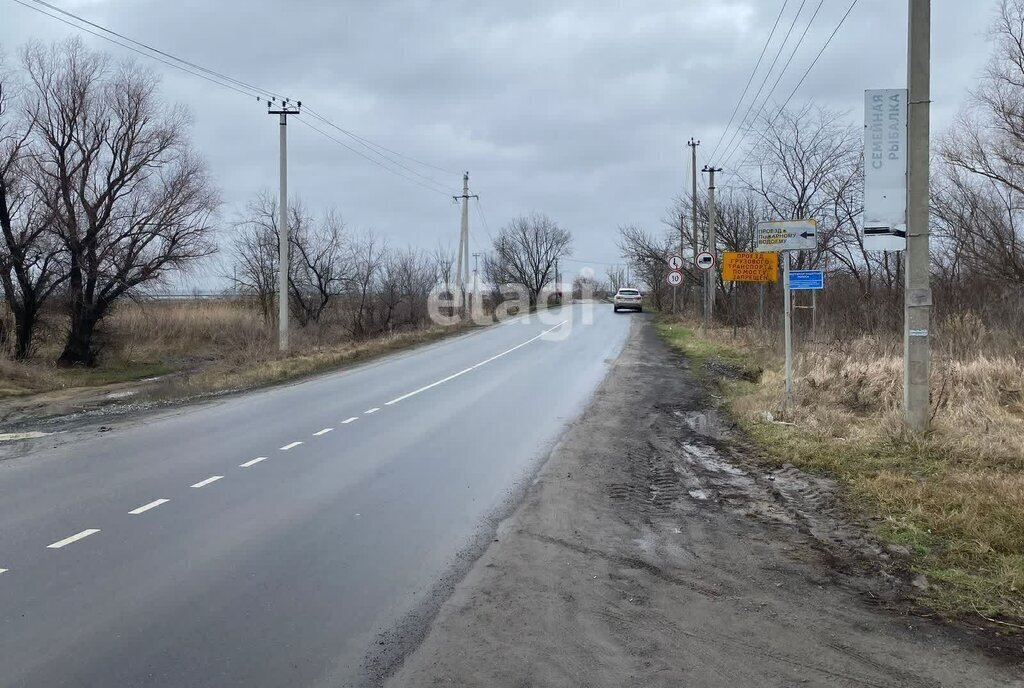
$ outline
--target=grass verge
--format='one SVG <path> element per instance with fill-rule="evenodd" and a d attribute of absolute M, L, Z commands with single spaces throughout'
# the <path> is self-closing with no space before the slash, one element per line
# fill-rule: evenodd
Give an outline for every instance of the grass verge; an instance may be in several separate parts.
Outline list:
<path fill-rule="evenodd" d="M 903 430 L 898 409 L 903 367 L 895 354 L 881 355 L 862 344 L 842 350 L 812 349 L 796 360 L 796 401 L 789 410 L 782 407 L 784 381 L 778 356 L 753 340 L 727 341 L 725 332 L 702 333 L 688 323 L 662 317 L 656 327 L 666 342 L 689 357 L 697 371 L 720 389 L 725 407 L 744 432 L 763 449 L 770 465 L 790 463 L 805 470 L 827 474 L 841 483 L 849 506 L 868 517 L 880 538 L 909 549 L 908 567 L 930 581 L 921 601 L 948 618 L 976 615 L 999 623 L 1006 632 L 1018 632 L 1024 619 L 1024 427 L 1024 410 L 1018 397 L 1023 366 L 1013 359 L 940 360 L 936 362 L 934 431 L 925 437 L 910 436 Z M 763 370 L 760 376 L 742 373 Z"/>

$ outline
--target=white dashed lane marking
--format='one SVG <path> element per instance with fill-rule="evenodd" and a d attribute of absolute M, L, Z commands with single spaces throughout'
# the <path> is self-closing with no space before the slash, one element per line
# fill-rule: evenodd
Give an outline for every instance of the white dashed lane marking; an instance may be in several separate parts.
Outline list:
<path fill-rule="evenodd" d="M 313 433 L 313 436 L 321 436 L 326 434 L 332 431 L 334 429 L 332 428 L 325 428 L 315 433 Z"/>
<path fill-rule="evenodd" d="M 259 463 L 267 459 L 267 457 L 257 457 L 239 465 L 239 467 L 246 468 L 250 467 Z"/>
<path fill-rule="evenodd" d="M 170 499 L 162 498 L 153 501 L 145 505 L 139 507 L 129 512 L 132 515 L 136 515 L 141 514 L 147 511 L 157 507 L 169 501 Z"/>
<path fill-rule="evenodd" d="M 192 488 L 201 488 L 223 478 L 224 476 L 216 475 L 191 485 Z"/>
<path fill-rule="evenodd" d="M 0 574 L 4 573 L 8 571 L 8 569 L 2 568 L 0 568 Z"/>
<path fill-rule="evenodd" d="M 374 413 L 380 410 L 380 408 L 379 407 L 375 407 L 364 411 L 365 415 L 369 415 Z"/>
<path fill-rule="evenodd" d="M 348 424 L 358 420 L 358 417 L 350 417 L 343 421 L 342 420 L 342 424 Z"/>
<path fill-rule="evenodd" d="M 296 441 L 288 444 L 284 446 L 280 447 L 280 451 L 287 451 L 298 446 L 303 443 L 300 441 Z"/>
<path fill-rule="evenodd" d="M 48 545 L 47 547 L 53 549 L 59 549 L 99 532 L 99 529 L 86 529 L 76 534 L 64 539 Z"/>
<path fill-rule="evenodd" d="M 446 377 L 389 401 L 384 404 L 390 406 L 456 378 L 521 348 L 539 339 L 558 328 L 567 323 L 569 320 L 563 320 L 562 322 L 532 338 L 476 364 Z"/>

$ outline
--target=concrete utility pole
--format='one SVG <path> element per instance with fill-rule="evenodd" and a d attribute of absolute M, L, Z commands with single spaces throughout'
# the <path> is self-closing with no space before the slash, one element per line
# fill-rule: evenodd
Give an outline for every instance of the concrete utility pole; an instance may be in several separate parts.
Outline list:
<path fill-rule="evenodd" d="M 697 218 L 698 207 L 697 202 L 697 148 L 701 142 L 692 138 L 687 144 L 691 149 L 691 181 L 692 185 L 691 192 L 691 235 L 693 255 L 691 259 L 695 261 L 699 248 L 698 241 Z M 705 294 L 703 301 L 706 309 L 707 298 Z"/>
<path fill-rule="evenodd" d="M 930 116 L 930 0 L 909 0 L 908 45 L 908 144 L 906 285 L 905 294 L 904 401 L 905 419 L 909 428 L 917 432 L 927 431 L 930 419 L 930 326 L 932 299 L 929 279 L 930 259 L 929 236 L 929 154 Z"/>
<path fill-rule="evenodd" d="M 707 271 L 707 316 L 708 326 L 713 318 L 716 286 L 716 277 L 718 269 L 718 260 L 716 228 L 715 185 L 715 174 L 723 169 L 705 165 L 703 171 L 709 173 L 708 201 L 708 226 L 707 249 L 715 258 L 715 266 Z"/>
<path fill-rule="evenodd" d="M 288 296 L 289 252 L 288 204 L 287 187 L 287 115 L 300 115 L 301 101 L 298 101 L 294 108 L 290 108 L 288 99 L 283 99 L 280 110 L 271 110 L 272 104 L 268 101 L 268 114 L 280 116 L 279 169 L 280 180 L 279 195 L 279 265 L 278 298 L 279 352 L 287 352 L 289 345 Z"/>
<path fill-rule="evenodd" d="M 464 173 L 464 188 L 461 196 L 452 196 L 457 200 L 462 199 L 460 240 L 457 264 L 457 282 L 461 296 L 463 309 L 467 307 L 466 298 L 466 285 L 469 281 L 469 219 L 468 202 L 470 198 L 478 198 L 478 196 L 469 194 L 469 175 L 468 171 Z"/>

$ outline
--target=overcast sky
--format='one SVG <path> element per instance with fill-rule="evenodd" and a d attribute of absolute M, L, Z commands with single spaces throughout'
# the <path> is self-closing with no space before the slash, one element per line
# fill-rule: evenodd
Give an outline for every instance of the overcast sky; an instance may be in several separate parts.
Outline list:
<path fill-rule="evenodd" d="M 573 232 L 576 259 L 616 262 L 616 226 L 632 222 L 657 230 L 666 208 L 688 181 L 688 138 L 700 138 L 699 167 L 707 163 L 783 4 L 783 0 L 512 0 L 291 0 L 52 0 L 53 4 L 190 61 L 298 99 L 343 128 L 450 172 L 403 163 L 442 183 L 451 195 L 461 191 L 461 170 L 468 170 L 492 235 L 513 216 L 540 210 Z M 351 229 L 373 229 L 395 245 L 457 245 L 459 214 L 451 199 L 391 174 L 294 121 L 289 128 L 289 190 L 316 211 L 336 206 Z M 166 98 L 186 103 L 194 114 L 194 141 L 207 159 L 224 194 L 223 220 L 234 220 L 247 199 L 262 189 L 278 189 L 278 125 L 261 103 L 150 61 L 163 78 Z M 906 1 L 861 0 L 793 100 L 813 99 L 845 112 L 860 124 L 864 89 L 905 87 Z M 997 0 L 933 0 L 933 133 L 947 127 L 990 54 L 985 37 Z M 0 45 L 10 57 L 28 38 L 59 39 L 77 31 L 8 0 L 0 0 Z M 821 0 L 821 7 L 774 97 L 784 100 L 847 9 L 851 0 Z M 747 99 L 753 94 L 802 0 L 788 0 L 781 23 Z M 807 0 L 776 69 L 778 73 L 819 2 Z M 472 251 L 485 250 L 490 241 L 475 209 L 471 215 Z M 128 51 L 85 34 L 88 44 L 121 55 Z M 306 115 L 297 118 L 324 127 Z"/>

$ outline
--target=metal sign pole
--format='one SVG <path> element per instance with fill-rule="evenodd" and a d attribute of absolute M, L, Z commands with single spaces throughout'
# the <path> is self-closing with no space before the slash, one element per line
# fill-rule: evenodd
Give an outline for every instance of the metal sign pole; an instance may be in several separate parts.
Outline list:
<path fill-rule="evenodd" d="M 785 405 L 787 409 L 792 405 L 793 401 L 792 356 L 792 310 L 790 284 L 790 258 L 788 252 L 782 252 L 784 271 L 783 279 L 784 301 L 784 325 L 785 347 L 785 368 L 786 386 Z"/>

